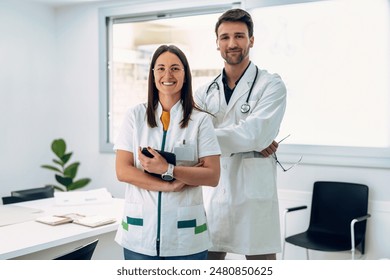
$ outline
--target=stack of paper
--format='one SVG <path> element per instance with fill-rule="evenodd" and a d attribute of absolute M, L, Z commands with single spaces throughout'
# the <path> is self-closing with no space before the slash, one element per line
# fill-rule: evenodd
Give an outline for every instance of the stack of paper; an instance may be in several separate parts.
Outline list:
<path fill-rule="evenodd" d="M 46 224 L 56 226 L 54 225 L 59 225 L 67 223 L 73 223 L 82 225 L 90 227 L 96 227 L 106 225 L 112 223 L 113 223 L 117 220 L 113 218 L 100 215 L 86 216 L 75 213 L 69 213 L 71 214 L 57 215 L 40 217 L 35 220 L 38 222 L 44 223 Z"/>
<path fill-rule="evenodd" d="M 90 227 L 96 227 L 108 224 L 113 223 L 116 221 L 114 218 L 110 218 L 105 216 L 97 215 L 93 216 L 90 216 L 84 217 L 77 219 L 73 220 L 73 224 L 74 223 Z"/>
<path fill-rule="evenodd" d="M 71 218 L 62 216 L 45 216 L 43 217 L 39 217 L 35 220 L 38 222 L 39 222 L 50 225 L 58 225 L 72 222 L 73 221 Z"/>

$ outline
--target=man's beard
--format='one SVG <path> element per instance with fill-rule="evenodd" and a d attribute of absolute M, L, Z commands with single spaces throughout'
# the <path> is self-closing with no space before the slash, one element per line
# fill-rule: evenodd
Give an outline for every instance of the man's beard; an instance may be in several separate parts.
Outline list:
<path fill-rule="evenodd" d="M 238 55 L 240 56 L 229 56 L 229 54 L 224 54 L 223 58 L 226 62 L 227 64 L 231 65 L 235 65 L 239 64 L 243 61 L 245 57 L 247 57 L 249 50 L 243 51 Z"/>

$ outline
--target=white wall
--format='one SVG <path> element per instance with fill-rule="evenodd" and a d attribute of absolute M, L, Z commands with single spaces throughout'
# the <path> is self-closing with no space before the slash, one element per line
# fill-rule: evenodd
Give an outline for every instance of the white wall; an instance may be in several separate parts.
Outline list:
<path fill-rule="evenodd" d="M 63 137 L 67 142 L 69 149 L 74 152 L 72 161 L 81 161 L 78 177 L 91 177 L 93 182 L 86 188 L 108 187 L 116 195 L 121 196 L 123 187 L 116 182 L 114 168 L 114 155 L 100 154 L 98 144 L 98 110 L 99 106 L 98 81 L 98 50 L 97 9 L 84 6 L 80 8 L 58 10 L 42 4 L 2 0 L 0 4 L 0 62 L 0 94 L 1 98 L 0 107 L 2 115 L 0 122 L 1 135 L 0 140 L 0 187 L 0 196 L 9 195 L 11 190 L 43 186 L 55 182 L 53 173 L 40 167 L 41 164 L 50 164 L 53 157 L 50 147 L 52 139 Z"/>
<path fill-rule="evenodd" d="M 49 171 L 39 168 L 41 164 L 51 163 L 52 156 L 49 143 L 55 138 L 64 137 L 74 154 L 73 160 L 79 160 L 81 164 L 78 177 L 89 177 L 93 180 L 87 189 L 105 187 L 119 198 L 124 192 L 124 185 L 116 181 L 113 154 L 100 154 L 99 149 L 99 116 L 98 37 L 98 8 L 100 4 L 90 4 L 53 9 L 41 4 L 18 3 L 12 0 L 1 0 L 0 5 L 0 108 L 2 116 L 0 120 L 0 171 L 0 196 L 8 195 L 10 191 L 21 188 L 39 187 L 49 183 L 54 183 L 54 175 Z M 310 202 L 310 191 L 315 180 L 336 180 L 363 183 L 370 185 L 370 211 L 373 216 L 368 223 L 367 259 L 390 258 L 390 242 L 386 241 L 390 233 L 390 190 L 388 186 L 390 171 L 386 169 L 340 167 L 336 166 L 301 165 L 286 173 L 279 173 L 280 208 Z M 307 213 L 293 219 L 288 233 L 307 227 Z M 304 258 L 304 250 L 287 246 L 287 259 Z M 345 253 L 327 255 L 313 253 L 313 258 L 349 258 Z"/>
<path fill-rule="evenodd" d="M 39 168 L 40 164 L 47 162 L 50 158 L 48 150 L 51 139 L 62 133 L 61 124 L 66 122 L 56 98 L 60 95 L 57 88 L 58 77 L 55 70 L 57 69 L 55 40 L 56 32 L 54 24 L 55 20 L 55 12 L 47 6 L 27 4 L 21 5 L 13 1 L 0 1 L 0 7 L 0 94 L 1 98 L 0 105 L 1 116 L 0 121 L 0 173 L 1 195 L 6 195 L 11 190 L 17 188 L 36 187 L 49 182 L 49 176 L 45 171 Z"/>

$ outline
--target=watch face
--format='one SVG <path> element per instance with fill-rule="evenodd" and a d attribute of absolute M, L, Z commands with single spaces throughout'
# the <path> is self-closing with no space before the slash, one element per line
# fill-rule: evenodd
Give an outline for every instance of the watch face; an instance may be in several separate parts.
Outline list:
<path fill-rule="evenodd" d="M 173 180 L 173 176 L 172 176 L 169 174 L 162 174 L 162 179 L 166 181 L 172 181 Z"/>
<path fill-rule="evenodd" d="M 162 179 L 166 181 L 170 181 L 174 180 L 173 172 L 174 166 L 175 165 L 169 164 L 168 164 L 168 169 L 165 173 L 164 172 L 161 176 Z"/>

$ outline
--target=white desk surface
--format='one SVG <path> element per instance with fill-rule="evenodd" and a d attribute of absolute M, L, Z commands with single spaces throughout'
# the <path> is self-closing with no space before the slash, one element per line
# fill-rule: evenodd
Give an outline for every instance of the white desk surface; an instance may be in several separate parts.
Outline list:
<path fill-rule="evenodd" d="M 116 222 L 108 225 L 92 228 L 71 223 L 54 226 L 43 224 L 32 220 L 0 227 L 0 260 L 8 259 L 17 257 L 47 249 L 72 242 L 110 232 L 116 231 L 120 222 L 122 214 L 124 199 L 114 199 L 110 202 L 104 203 L 84 205 L 64 206 L 56 206 L 54 198 L 47 199 L 43 199 L 14 204 L 17 205 L 43 210 L 42 212 L 34 214 L 36 216 L 58 215 L 70 213 L 77 213 L 85 215 L 103 215 L 116 218 Z"/>

